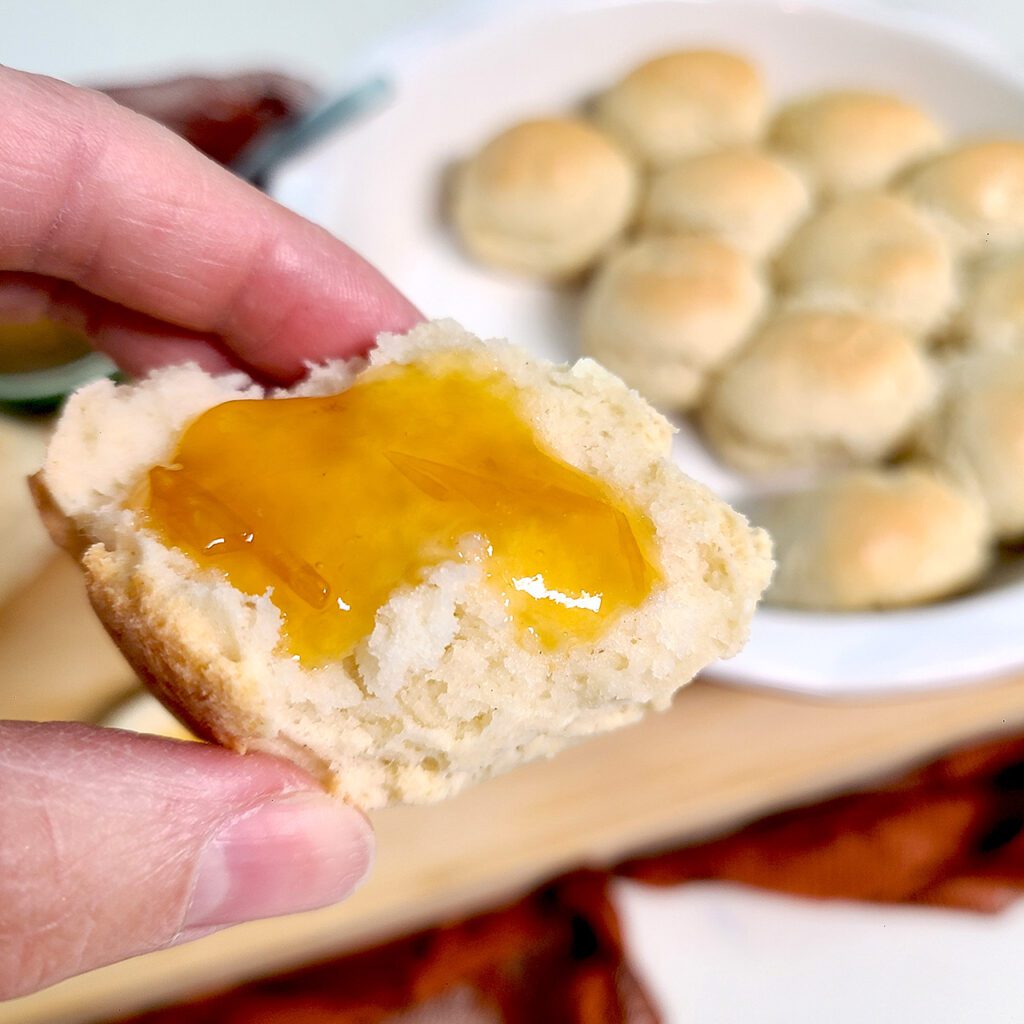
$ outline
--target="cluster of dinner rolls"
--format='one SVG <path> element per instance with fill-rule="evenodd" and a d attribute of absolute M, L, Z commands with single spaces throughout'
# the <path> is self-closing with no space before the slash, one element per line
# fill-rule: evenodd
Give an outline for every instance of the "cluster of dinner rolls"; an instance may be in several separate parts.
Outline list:
<path fill-rule="evenodd" d="M 773 110 L 759 68 L 739 54 L 690 49 L 654 57 L 607 87 L 570 121 L 597 138 L 593 167 L 566 141 L 561 157 L 539 144 L 499 160 L 502 141 L 529 128 L 521 124 L 494 139 L 461 167 L 454 198 L 454 220 L 470 253 L 494 265 L 582 283 L 581 348 L 667 412 L 692 414 L 701 437 L 728 467 L 759 477 L 791 471 L 826 473 L 783 499 L 761 500 L 760 511 L 774 531 L 780 568 L 768 600 L 818 609 L 884 608 L 940 598 L 975 584 L 991 560 L 995 543 L 1024 541 L 1024 141 L 1000 138 L 947 142 L 942 124 L 909 97 L 845 87 L 792 98 Z M 554 266 L 552 234 L 577 257 Z M 534 248 L 529 260 L 508 256 L 526 235 Z M 484 246 L 480 224 L 504 235 Z M 471 227 L 464 211 L 478 203 Z"/>

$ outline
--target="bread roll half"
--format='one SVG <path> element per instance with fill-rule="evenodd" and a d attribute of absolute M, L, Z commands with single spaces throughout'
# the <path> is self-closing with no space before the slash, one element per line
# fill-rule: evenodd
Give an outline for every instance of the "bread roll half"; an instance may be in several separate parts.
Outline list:
<path fill-rule="evenodd" d="M 89 594 L 97 612 L 132 664 L 168 706 L 198 733 L 240 751 L 261 750 L 291 758 L 322 778 L 336 793 L 364 806 L 441 800 L 468 784 L 667 706 L 674 692 L 710 661 L 736 653 L 745 638 L 754 606 L 771 573 L 766 537 L 700 485 L 686 478 L 668 458 L 671 427 L 636 394 L 588 359 L 566 368 L 537 362 L 505 342 L 480 342 L 450 321 L 423 324 L 405 336 L 382 336 L 368 362 L 337 362 L 316 368 L 291 392 L 266 392 L 243 375 L 211 377 L 192 366 L 165 369 L 134 385 L 92 384 L 71 397 L 34 486 L 53 533 L 81 559 Z M 659 574 L 642 601 L 609 617 L 598 634 L 546 648 L 513 622 L 473 543 L 436 561 L 417 579 L 397 586 L 377 612 L 370 632 L 343 658 L 311 669 L 283 650 L 282 617 L 270 591 L 254 597 L 235 588 L 224 574 L 197 562 L 150 530 L 131 499 L 150 468 L 172 461 L 182 431 L 207 409 L 235 399 L 262 402 L 343 392 L 364 372 L 405 364 L 428 366 L 441 355 L 511 383 L 539 449 L 610 488 L 649 517 Z M 255 466 L 252 473 L 274 473 L 274 465 Z M 346 508 L 324 511 L 342 522 Z"/>

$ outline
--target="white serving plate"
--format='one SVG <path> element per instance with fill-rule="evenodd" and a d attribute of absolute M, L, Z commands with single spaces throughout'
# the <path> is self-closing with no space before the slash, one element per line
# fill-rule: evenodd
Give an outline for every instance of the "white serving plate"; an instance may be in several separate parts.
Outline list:
<path fill-rule="evenodd" d="M 394 41 L 370 57 L 350 80 L 353 84 L 383 74 L 393 84 L 391 101 L 338 130 L 276 171 L 269 189 L 275 197 L 340 236 L 383 270 L 430 316 L 452 316 L 480 335 L 505 337 L 558 361 L 576 358 L 574 295 L 479 268 L 461 255 L 443 218 L 443 183 L 447 168 L 497 130 L 520 118 L 571 108 L 641 60 L 667 48 L 699 45 L 735 49 L 760 63 L 774 99 L 826 87 L 865 86 L 892 90 L 921 103 L 945 121 L 952 137 L 998 133 L 1024 134 L 1024 81 L 992 47 L 962 27 L 924 16 L 883 13 L 874 8 L 811 5 L 788 0 L 689 2 L 685 0 L 638 0 L 614 3 L 479 3 Z M 822 696 L 853 696 L 925 689 L 982 679 L 1024 664 L 1024 563 L 1022 558 L 976 592 L 935 606 L 875 614 L 837 615 L 759 608 L 749 644 L 739 656 L 708 671 L 722 680 Z M 752 493 L 751 483 L 717 465 L 683 422 L 673 451 L 680 466 L 740 506 Z"/>
<path fill-rule="evenodd" d="M 633 965 L 667 1023 L 712 1022 L 716 1024 L 949 1024 L 1008 1024 L 1022 1020 L 1024 976 L 1018 964 L 1024 936 L 1024 900 L 996 915 L 932 907 L 805 899 L 721 882 L 699 882 L 668 888 L 652 887 L 619 878 L 611 889 Z"/>

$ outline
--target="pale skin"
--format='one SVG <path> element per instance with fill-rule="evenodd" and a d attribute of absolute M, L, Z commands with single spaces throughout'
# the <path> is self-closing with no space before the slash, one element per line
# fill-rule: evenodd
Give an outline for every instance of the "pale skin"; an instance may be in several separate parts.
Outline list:
<path fill-rule="evenodd" d="M 170 132 L 102 96 L 48 79 L 0 68 L 0 322 L 30 321 L 44 316 L 82 329 L 130 374 L 189 359 L 214 372 L 240 366 L 261 379 L 287 383 L 302 375 L 306 362 L 363 352 L 380 330 L 406 330 L 420 315 L 378 272 L 331 235 L 279 206 L 217 166 Z M 189 939 L 240 921 L 328 905 L 347 896 L 370 869 L 373 834 L 360 812 L 324 795 L 303 771 L 276 759 L 79 725 L 0 722 L 0 999 L 26 994 L 75 973 Z"/>

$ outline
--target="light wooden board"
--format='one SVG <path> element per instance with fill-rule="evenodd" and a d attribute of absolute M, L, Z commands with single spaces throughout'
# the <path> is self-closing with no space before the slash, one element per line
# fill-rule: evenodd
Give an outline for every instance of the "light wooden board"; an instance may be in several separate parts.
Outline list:
<path fill-rule="evenodd" d="M 967 739 L 1024 726 L 1024 677 L 913 700 L 825 704 L 696 683 L 684 691 L 669 712 L 477 787 L 454 800 L 434 807 L 393 809 L 374 815 L 380 853 L 372 880 L 346 904 L 330 910 L 237 928 L 192 944 L 100 970 L 25 999 L 0 1005 L 0 1024 L 85 1021 L 128 1012 L 396 935 L 448 916 L 486 907 L 561 871 L 585 864 L 606 864 L 640 850 L 710 834 L 771 810 L 843 789 L 900 768 Z M 125 685 L 128 671 L 90 615 L 74 568 L 60 558 L 11 606 L 0 611 L 0 717 L 95 717 Z"/>

